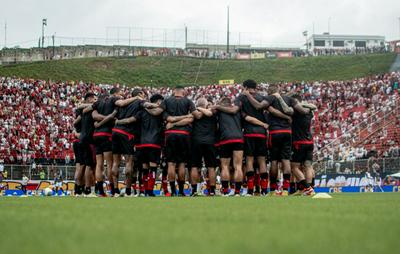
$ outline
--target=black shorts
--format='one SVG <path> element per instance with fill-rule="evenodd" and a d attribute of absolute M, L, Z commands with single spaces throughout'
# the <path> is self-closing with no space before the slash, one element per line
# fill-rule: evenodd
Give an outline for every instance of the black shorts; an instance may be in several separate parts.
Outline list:
<path fill-rule="evenodd" d="M 111 152 L 112 150 L 112 137 L 110 136 L 94 136 L 94 142 L 96 149 L 96 155 L 98 155 L 102 154 L 106 152 Z"/>
<path fill-rule="evenodd" d="M 269 138 L 270 142 L 270 158 L 272 161 L 289 160 L 291 159 L 292 147 L 291 133 L 277 133 L 275 134 L 270 134 Z"/>
<path fill-rule="evenodd" d="M 219 148 L 219 157 L 222 158 L 232 158 L 233 154 L 233 151 L 243 151 L 243 143 L 227 143 L 229 144 L 220 145 Z"/>
<path fill-rule="evenodd" d="M 82 155 L 82 163 L 83 165 L 92 167 L 92 169 L 93 171 L 96 164 L 96 158 L 95 147 L 93 144 L 87 143 L 83 142 L 85 143 L 81 143 Z"/>
<path fill-rule="evenodd" d="M 141 163 L 151 163 L 149 162 L 155 163 L 158 165 L 160 162 L 161 152 L 161 148 L 151 147 L 140 147 L 140 144 L 139 147 L 136 148 L 136 154 L 138 158 L 140 158 Z"/>
<path fill-rule="evenodd" d="M 124 155 L 133 155 L 134 153 L 134 138 L 124 134 L 116 132 L 112 132 L 112 150 L 113 154 Z"/>
<path fill-rule="evenodd" d="M 314 148 L 313 144 L 302 144 L 294 146 L 293 147 L 293 151 L 292 160 L 290 161 L 297 163 L 303 163 L 306 161 L 311 161 L 312 163 L 313 157 L 313 152 Z"/>
<path fill-rule="evenodd" d="M 245 137 L 244 150 L 244 152 L 245 156 L 260 157 L 266 157 L 268 152 L 267 149 L 267 143 L 266 145 L 267 140 L 266 138 L 252 137 Z"/>
<path fill-rule="evenodd" d="M 190 142 L 190 137 L 189 135 L 181 134 L 177 134 L 171 133 L 173 134 L 168 134 L 166 138 L 166 156 L 167 162 L 178 163 L 188 163 L 190 159 L 190 153 L 191 149 Z"/>
<path fill-rule="evenodd" d="M 80 142 L 74 142 L 73 145 L 73 149 L 75 157 L 75 163 L 83 164 L 84 160 L 82 145 Z"/>
<path fill-rule="evenodd" d="M 192 143 L 191 156 L 191 166 L 193 167 L 202 168 L 203 164 L 203 160 L 204 158 L 204 163 L 207 168 L 211 167 L 215 167 L 214 168 L 218 166 L 217 155 L 217 151 L 216 147 L 212 144 L 202 144 Z"/>

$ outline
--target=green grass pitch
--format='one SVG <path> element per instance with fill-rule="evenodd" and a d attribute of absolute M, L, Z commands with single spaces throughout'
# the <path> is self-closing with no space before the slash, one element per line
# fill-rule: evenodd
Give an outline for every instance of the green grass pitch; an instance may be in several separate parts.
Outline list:
<path fill-rule="evenodd" d="M 335 194 L 332 199 L 313 199 L 306 197 L 280 197 L 228 198 L 221 197 L 209 198 L 112 198 L 32 197 L 26 198 L 0 197 L 0 249 L 2 254 L 15 253 L 153 253 L 274 253 L 395 253 L 400 234 L 400 193 L 364 193 L 362 194 Z"/>

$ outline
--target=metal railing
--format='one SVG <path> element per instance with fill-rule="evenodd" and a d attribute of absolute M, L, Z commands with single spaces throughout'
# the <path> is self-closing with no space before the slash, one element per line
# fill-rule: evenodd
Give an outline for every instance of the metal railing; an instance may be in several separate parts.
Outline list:
<path fill-rule="evenodd" d="M 389 102 L 388 106 L 394 106 L 394 110 L 392 111 L 383 112 L 383 109 L 376 112 L 358 124 L 345 131 L 334 140 L 322 147 L 320 151 L 328 150 L 340 144 L 342 144 L 346 147 L 358 144 L 386 126 L 395 121 L 396 116 L 398 116 L 400 111 L 400 97 L 396 97 L 394 101 Z"/>
<path fill-rule="evenodd" d="M 331 160 L 315 162 L 313 166 L 317 174 L 332 174 L 336 173 L 349 174 L 362 174 L 368 171 L 378 173 L 384 175 L 395 173 L 400 171 L 400 157 L 387 157 L 389 158 L 371 159 L 365 159 L 349 161 L 337 161 Z"/>
<path fill-rule="evenodd" d="M 3 174 L 7 180 L 21 180 L 24 174 L 26 176 L 31 180 L 54 180 L 56 174 L 60 174 L 66 180 L 74 180 L 75 166 L 51 165 L 37 165 L 34 167 L 31 165 L 4 165 L 4 169 Z"/>
<path fill-rule="evenodd" d="M 30 165 L 26 165 L 6 164 L 4 166 L 3 175 L 5 176 L 5 180 L 22 180 L 23 175 L 27 176 L 31 180 L 54 180 L 57 174 L 62 176 L 63 180 L 68 180 L 73 181 L 75 172 L 75 166 L 65 165 L 38 165 L 34 166 Z M 125 178 L 124 168 L 124 164 L 122 164 L 119 170 L 119 180 L 124 180 Z M 104 174 L 107 175 L 107 168 L 108 167 L 104 166 Z"/>
<path fill-rule="evenodd" d="M 384 175 L 395 173 L 400 171 L 400 157 L 387 157 L 389 158 L 371 159 L 365 159 L 350 161 L 338 161 L 328 160 L 315 162 L 313 166 L 317 174 L 332 174 L 336 173 L 347 174 L 363 174 L 367 171 L 374 172 Z M 4 165 L 4 169 L 3 173 L 6 177 L 6 180 L 21 180 L 23 175 L 25 175 L 31 180 L 54 180 L 56 174 L 60 174 L 64 180 L 74 180 L 75 166 L 47 165 L 40 165 L 33 167 L 30 165 Z M 124 167 L 120 167 L 119 181 L 125 180 Z"/>

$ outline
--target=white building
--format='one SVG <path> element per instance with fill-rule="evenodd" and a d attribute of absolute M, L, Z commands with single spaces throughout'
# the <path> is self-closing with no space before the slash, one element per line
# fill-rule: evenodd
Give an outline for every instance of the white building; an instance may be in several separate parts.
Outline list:
<path fill-rule="evenodd" d="M 308 38 L 306 46 L 310 52 L 327 51 L 336 51 L 341 52 L 350 51 L 354 51 L 357 49 L 364 50 L 381 49 L 385 47 L 385 36 L 363 35 L 332 35 L 328 33 L 323 34 L 314 34 Z"/>

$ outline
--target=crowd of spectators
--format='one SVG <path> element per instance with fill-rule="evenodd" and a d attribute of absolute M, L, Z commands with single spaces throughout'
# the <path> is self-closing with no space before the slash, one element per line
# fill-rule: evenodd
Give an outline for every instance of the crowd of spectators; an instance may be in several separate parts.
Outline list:
<path fill-rule="evenodd" d="M 0 81 L 0 163 L 11 164 L 30 164 L 34 160 L 38 164 L 65 164 L 73 163 L 74 157 L 71 144 L 73 127 L 74 109 L 88 91 L 100 94 L 110 89 L 115 85 L 77 82 L 59 82 L 40 80 L 9 78 L 2 77 Z M 366 158 L 371 151 L 362 146 L 351 146 L 343 144 L 332 145 L 332 141 L 336 140 L 340 137 L 352 138 L 363 127 L 370 121 L 379 120 L 379 114 L 393 112 L 399 103 L 399 85 L 400 73 L 388 73 L 383 75 L 361 78 L 348 81 L 341 81 L 286 83 L 282 84 L 283 90 L 300 92 L 305 99 L 317 105 L 318 109 L 315 113 L 314 124 L 314 131 L 317 157 L 327 160 L 344 160 Z M 206 86 L 194 86 L 186 88 L 188 98 L 195 100 L 200 97 L 207 97 L 216 102 L 224 96 L 233 98 L 241 93 L 242 89 L 240 84 L 222 86 L 213 84 Z M 398 134 L 396 140 L 391 140 L 392 145 L 385 150 L 376 151 L 380 156 L 399 155 L 400 138 Z M 160 93 L 165 96 L 172 94 L 172 88 L 166 87 L 151 88 L 144 87 L 148 94 Z M 132 89 L 118 83 L 127 96 Z M 264 94 L 269 84 L 260 84 L 260 91 Z M 398 119 L 398 114 L 393 114 Z"/>

